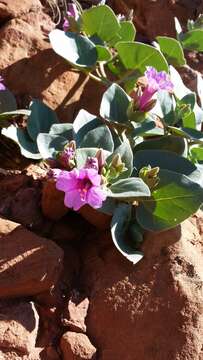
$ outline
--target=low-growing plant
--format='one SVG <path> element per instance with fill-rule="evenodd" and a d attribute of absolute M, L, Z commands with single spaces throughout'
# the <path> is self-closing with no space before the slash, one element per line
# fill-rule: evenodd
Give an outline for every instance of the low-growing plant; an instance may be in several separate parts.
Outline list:
<path fill-rule="evenodd" d="M 101 100 L 99 117 L 81 109 L 72 124 L 59 123 L 56 114 L 44 104 L 36 100 L 31 103 L 26 127 L 22 129 L 12 125 L 3 130 L 3 134 L 18 142 L 23 155 L 34 159 L 43 159 L 50 165 L 52 178 L 55 182 L 57 190 L 64 192 L 64 204 L 77 212 L 85 205 L 112 217 L 111 224 L 112 239 L 116 247 L 126 258 L 135 263 L 141 259 L 143 255 L 139 250 L 145 230 L 162 231 L 174 227 L 197 211 L 203 201 L 203 176 L 202 172 L 203 152 L 203 138 L 201 130 L 203 115 L 203 79 L 198 76 L 198 94 L 201 106 L 197 102 L 197 96 L 184 85 L 176 67 L 186 65 L 183 48 L 191 48 L 193 41 L 198 42 L 201 34 L 194 33 L 201 22 L 201 17 L 194 23 L 188 22 L 189 30 L 185 35 L 179 30 L 177 40 L 166 37 L 157 37 L 156 47 L 135 41 L 136 30 L 131 20 L 116 16 L 110 7 L 103 5 L 99 5 L 83 11 L 76 0 L 69 7 L 64 24 L 64 30 L 55 29 L 50 34 L 50 41 L 55 52 L 64 58 L 78 71 L 84 72 L 97 82 L 107 85 Z M 179 26 L 176 19 L 176 30 Z M 202 50 L 196 45 L 196 50 Z"/>

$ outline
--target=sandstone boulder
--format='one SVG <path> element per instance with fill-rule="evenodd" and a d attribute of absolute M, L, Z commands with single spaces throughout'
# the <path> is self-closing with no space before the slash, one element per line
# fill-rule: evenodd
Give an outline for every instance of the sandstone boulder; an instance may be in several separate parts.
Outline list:
<path fill-rule="evenodd" d="M 71 297 L 65 305 L 63 315 L 62 322 L 64 326 L 68 326 L 69 327 L 71 331 L 80 332 L 86 332 L 86 326 L 85 321 L 87 314 L 87 313 L 89 306 L 89 302 L 88 298 L 80 295 L 77 291 L 73 291 Z"/>
<path fill-rule="evenodd" d="M 86 322 L 89 335 L 95 340 L 101 355 L 100 359 L 105 360 L 115 359 L 135 360 L 139 359 L 146 360 L 199 360 L 203 358 L 202 348 L 203 328 L 203 310 L 202 306 L 203 286 L 203 260 L 202 247 L 203 243 L 202 232 L 202 213 L 186 221 L 180 226 L 172 230 L 157 234 L 147 233 L 143 248 L 145 256 L 143 260 L 135 266 L 132 265 L 124 259 L 104 236 L 99 241 L 87 248 L 87 254 L 83 257 L 84 261 L 83 284 L 90 293 L 90 305 Z"/>
<path fill-rule="evenodd" d="M 126 0 L 128 1 L 120 0 L 109 0 L 108 2 L 113 8 L 117 13 L 128 15 L 131 9 L 133 10 L 133 20 L 138 31 L 144 38 L 146 40 L 154 40 L 157 35 L 165 36 L 171 36 L 176 37 L 175 30 L 174 21 L 174 17 L 177 17 L 182 24 L 186 25 L 188 19 L 192 19 L 197 18 L 198 14 L 202 13 L 203 8 L 203 4 L 202 0 L 195 0 L 191 2 L 190 0 Z"/>
<path fill-rule="evenodd" d="M 60 346 L 61 344 L 61 348 L 63 355 L 63 360 L 76 360 L 95 359 L 96 352 L 96 348 L 92 345 L 88 337 L 84 334 L 77 333 L 71 332 L 67 332 L 62 336 Z"/>
<path fill-rule="evenodd" d="M 93 113 L 98 111 L 103 88 L 95 82 L 91 81 L 84 75 L 71 70 L 67 62 L 53 52 L 49 43 L 48 34 L 55 26 L 48 15 L 40 11 L 32 11 L 20 17 L 7 22 L 0 30 L 0 73 L 4 77 L 6 86 L 16 95 L 18 102 L 20 108 L 25 107 L 32 98 L 38 98 L 46 103 L 58 113 L 60 120 L 68 122 L 72 122 L 80 109 L 83 108 Z M 85 91 L 85 97 L 82 96 Z M 97 88 L 96 94 L 95 87 Z"/>
<path fill-rule="evenodd" d="M 12 351 L 22 354 L 29 354 L 34 351 L 37 336 L 39 321 L 39 317 L 35 308 L 34 304 L 31 302 L 28 303 L 24 302 L 0 302 L 0 350 Z"/>
<path fill-rule="evenodd" d="M 10 0 L 0 0 L 0 21 L 3 20 L 11 19 L 17 17 L 19 17 L 32 11 L 36 11 L 37 12 L 40 8 L 41 10 L 41 4 L 39 0 L 14 0 L 16 1 Z"/>
<path fill-rule="evenodd" d="M 0 218 L 0 252 L 1 256 L 0 265 L 0 298 L 9 297 L 31 295 L 38 294 L 48 290 L 55 284 L 58 279 L 62 269 L 63 252 L 54 242 L 38 236 L 16 223 Z"/>

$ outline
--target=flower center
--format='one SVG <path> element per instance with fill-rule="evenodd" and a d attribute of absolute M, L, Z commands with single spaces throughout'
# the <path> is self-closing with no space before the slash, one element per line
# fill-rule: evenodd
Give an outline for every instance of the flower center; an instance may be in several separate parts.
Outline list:
<path fill-rule="evenodd" d="M 89 190 L 92 186 L 92 185 L 91 181 L 87 178 L 85 178 L 81 180 L 79 186 L 78 190 L 80 194 L 81 199 L 82 201 L 86 201 L 87 194 Z"/>

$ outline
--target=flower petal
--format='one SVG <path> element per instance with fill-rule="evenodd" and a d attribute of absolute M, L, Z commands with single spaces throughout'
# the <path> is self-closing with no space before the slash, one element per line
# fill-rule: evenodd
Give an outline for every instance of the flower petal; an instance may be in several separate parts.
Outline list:
<path fill-rule="evenodd" d="M 95 208 L 99 208 L 101 207 L 103 202 L 106 198 L 107 196 L 104 191 L 99 187 L 94 186 L 88 191 L 87 198 L 87 202 L 91 207 Z"/>
<path fill-rule="evenodd" d="M 81 198 L 80 194 L 78 190 L 74 190 L 69 192 L 68 192 L 65 194 L 64 203 L 68 208 L 74 208 L 72 209 L 76 211 L 78 210 L 87 203 L 83 200 Z"/>
<path fill-rule="evenodd" d="M 67 171 L 61 171 L 57 179 L 56 186 L 57 189 L 63 191 L 70 191 L 76 189 L 78 186 L 78 173 L 79 173 L 77 169 L 73 169 L 73 170 L 69 172 Z"/>
<path fill-rule="evenodd" d="M 95 169 L 87 169 L 87 175 L 91 182 L 94 186 L 99 186 L 101 183 L 101 177 Z"/>

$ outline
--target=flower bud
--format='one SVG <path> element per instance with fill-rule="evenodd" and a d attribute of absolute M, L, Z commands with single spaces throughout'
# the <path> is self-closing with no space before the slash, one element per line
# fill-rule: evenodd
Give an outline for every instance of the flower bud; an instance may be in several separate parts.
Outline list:
<path fill-rule="evenodd" d="M 150 164 L 149 166 L 143 167 L 139 172 L 139 177 L 147 184 L 150 189 L 151 190 L 155 188 L 158 184 L 160 179 L 159 180 L 158 174 L 160 169 L 157 167 L 151 168 Z"/>

